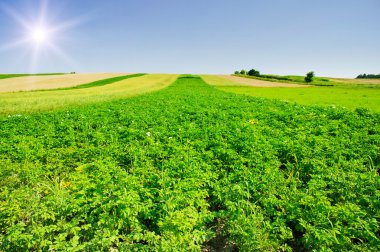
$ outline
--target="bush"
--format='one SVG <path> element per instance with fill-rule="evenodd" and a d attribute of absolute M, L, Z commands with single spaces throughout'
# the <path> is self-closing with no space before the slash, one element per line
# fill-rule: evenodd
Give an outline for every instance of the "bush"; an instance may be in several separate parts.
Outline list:
<path fill-rule="evenodd" d="M 240 71 L 241 76 L 242 75 L 246 75 L 247 71 L 246 73 L 246 69 L 245 71 L 244 69 Z"/>
<path fill-rule="evenodd" d="M 305 82 L 310 83 L 313 81 L 314 76 L 315 76 L 313 71 L 307 73 L 305 78 Z"/>
<path fill-rule="evenodd" d="M 235 71 L 234 74 L 237 75 L 241 73 L 239 71 Z"/>
<path fill-rule="evenodd" d="M 252 69 L 248 71 L 248 75 L 251 76 L 260 76 L 260 72 L 254 69 Z"/>

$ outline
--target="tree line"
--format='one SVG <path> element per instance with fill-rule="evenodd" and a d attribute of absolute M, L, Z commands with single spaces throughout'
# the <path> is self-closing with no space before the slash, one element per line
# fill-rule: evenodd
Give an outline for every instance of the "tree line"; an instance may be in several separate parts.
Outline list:
<path fill-rule="evenodd" d="M 244 75 L 258 77 L 268 79 L 286 80 L 290 81 L 293 80 L 285 76 L 267 75 L 260 74 L 260 71 L 256 70 L 257 69 L 252 69 L 248 71 L 244 70 L 236 71 L 233 73 L 236 75 Z M 304 77 L 305 82 L 310 83 L 312 82 L 315 75 L 313 71 L 306 73 L 305 79 Z"/>
<path fill-rule="evenodd" d="M 356 77 L 358 79 L 374 78 L 380 78 L 380 74 L 367 74 L 363 73 L 365 74 L 361 74 Z"/>

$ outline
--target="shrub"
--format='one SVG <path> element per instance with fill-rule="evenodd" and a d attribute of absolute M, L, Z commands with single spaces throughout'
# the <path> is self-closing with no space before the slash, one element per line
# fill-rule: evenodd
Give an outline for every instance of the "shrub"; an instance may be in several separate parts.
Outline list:
<path fill-rule="evenodd" d="M 313 81 L 314 76 L 315 76 L 313 71 L 307 73 L 305 78 L 305 82 L 310 83 Z"/>
<path fill-rule="evenodd" d="M 252 69 L 248 71 L 248 75 L 251 76 L 260 76 L 260 72 L 254 69 Z"/>

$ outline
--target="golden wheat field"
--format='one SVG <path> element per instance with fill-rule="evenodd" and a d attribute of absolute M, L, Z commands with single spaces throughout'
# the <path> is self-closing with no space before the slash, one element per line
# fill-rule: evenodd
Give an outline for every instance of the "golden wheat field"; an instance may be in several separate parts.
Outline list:
<path fill-rule="evenodd" d="M 75 86 L 82 84 L 123 75 L 126 75 L 126 73 L 79 73 L 75 74 L 54 75 L 36 76 L 30 76 L 20 77 L 5 79 L 0 80 L 0 92 L 9 92 L 26 91 L 46 89 L 50 89 L 63 88 Z"/>
<path fill-rule="evenodd" d="M 7 93 L 0 93 L 0 114 L 25 113 L 51 110 L 83 105 L 87 104 L 114 100 L 154 91 L 167 87 L 177 79 L 178 75 L 172 74 L 150 74 L 144 76 L 127 79 L 103 86 L 71 90 L 51 90 L 27 92 Z"/>

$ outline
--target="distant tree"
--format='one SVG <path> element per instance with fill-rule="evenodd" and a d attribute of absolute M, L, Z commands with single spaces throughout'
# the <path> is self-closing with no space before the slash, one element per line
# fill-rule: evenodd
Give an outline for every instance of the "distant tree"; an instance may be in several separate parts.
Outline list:
<path fill-rule="evenodd" d="M 239 71 L 235 71 L 234 74 L 237 75 L 241 73 Z"/>
<path fill-rule="evenodd" d="M 240 71 L 241 76 L 242 75 L 246 75 L 246 69 L 245 71 L 244 69 Z"/>
<path fill-rule="evenodd" d="M 360 79 L 365 79 L 365 78 L 369 79 L 380 78 L 380 74 L 361 74 L 359 75 L 355 78 Z"/>
<path fill-rule="evenodd" d="M 305 78 L 305 82 L 310 83 L 313 81 L 314 76 L 315 76 L 313 71 L 307 73 Z"/>
<path fill-rule="evenodd" d="M 260 72 L 254 69 L 252 69 L 248 71 L 248 75 L 251 76 L 260 76 Z"/>

